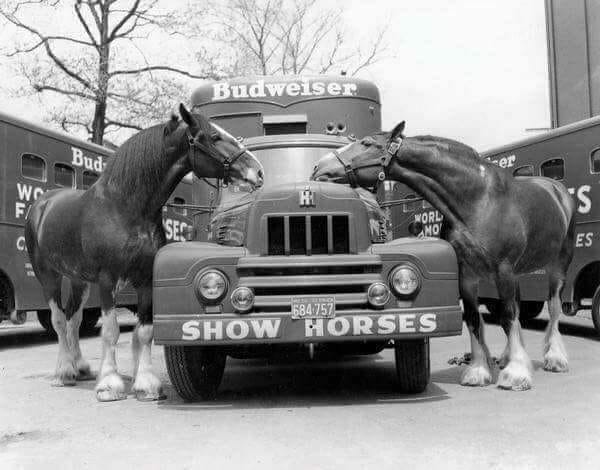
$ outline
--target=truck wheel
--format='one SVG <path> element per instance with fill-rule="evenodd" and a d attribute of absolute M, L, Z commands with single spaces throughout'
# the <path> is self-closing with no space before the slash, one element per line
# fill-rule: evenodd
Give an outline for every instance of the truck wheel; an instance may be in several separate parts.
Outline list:
<path fill-rule="evenodd" d="M 524 321 L 530 320 L 536 318 L 540 314 L 543 309 L 544 305 L 544 301 L 520 301 L 520 320 L 526 320 Z"/>
<path fill-rule="evenodd" d="M 226 354 L 220 349 L 216 347 L 188 346 L 164 346 L 167 370 L 169 377 L 178 394 L 186 401 L 193 401 L 213 399 L 222 380 L 226 362 Z"/>
<path fill-rule="evenodd" d="M 80 326 L 80 335 L 89 335 L 95 332 L 95 327 L 101 314 L 100 308 L 88 308 L 83 311 L 82 322 Z M 39 322 L 49 336 L 55 338 L 56 334 L 51 321 L 51 311 L 47 309 L 37 311 L 37 317 Z"/>
<path fill-rule="evenodd" d="M 395 341 L 395 354 L 396 370 L 399 383 L 399 390 L 403 393 L 422 393 L 426 388 L 430 379 L 430 355 L 429 338 L 399 341 Z"/>
<path fill-rule="evenodd" d="M 594 294 L 592 302 L 591 310 L 591 314 L 594 326 L 597 334 L 600 335 L 600 286 L 598 286 Z"/>

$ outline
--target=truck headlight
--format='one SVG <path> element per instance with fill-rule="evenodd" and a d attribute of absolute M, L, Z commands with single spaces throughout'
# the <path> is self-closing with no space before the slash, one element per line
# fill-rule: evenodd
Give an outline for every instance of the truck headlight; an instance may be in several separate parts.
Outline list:
<path fill-rule="evenodd" d="M 228 282 L 226 276 L 218 270 L 211 269 L 198 274 L 195 281 L 195 291 L 199 300 L 209 303 L 215 303 L 223 298 L 228 288 Z"/>
<path fill-rule="evenodd" d="M 400 265 L 393 270 L 390 275 L 390 284 L 395 293 L 404 297 L 410 296 L 416 293 L 420 287 L 421 283 L 421 277 L 417 269 L 409 265 Z"/>
<path fill-rule="evenodd" d="M 388 301 L 390 296 L 390 292 L 388 287 L 384 284 L 380 282 L 375 282 L 369 286 L 367 293 L 367 297 L 368 301 L 372 306 L 377 307 L 383 307 Z"/>
<path fill-rule="evenodd" d="M 237 312 L 243 313 L 247 312 L 253 307 L 255 298 L 253 292 L 250 288 L 241 286 L 243 287 L 237 287 L 232 293 L 230 298 L 232 305 Z"/>

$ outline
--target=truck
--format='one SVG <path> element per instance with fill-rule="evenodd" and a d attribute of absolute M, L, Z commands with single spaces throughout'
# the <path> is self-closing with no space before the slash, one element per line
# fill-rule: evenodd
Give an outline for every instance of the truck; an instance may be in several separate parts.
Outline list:
<path fill-rule="evenodd" d="M 394 348 L 398 389 L 407 394 L 424 392 L 430 379 L 430 338 L 462 334 L 462 309 L 459 301 L 457 260 L 453 249 L 445 240 L 408 237 L 390 240 L 387 217 L 373 193 L 349 186 L 308 180 L 314 165 L 324 155 L 380 128 L 380 97 L 374 84 L 353 78 L 330 76 L 291 76 L 287 77 L 253 77 L 205 85 L 194 93 L 191 104 L 235 135 L 244 136 L 244 145 L 256 155 L 265 168 L 265 187 L 250 193 L 242 187 L 221 187 L 205 231 L 197 230 L 196 240 L 164 246 L 155 257 L 153 285 L 154 341 L 163 345 L 169 378 L 179 395 L 186 401 L 213 398 L 220 385 L 228 356 L 237 357 L 244 353 L 268 350 L 276 354 L 289 347 L 305 348 L 311 353 L 320 348 L 357 353 L 376 353 L 389 346 Z M 204 197 L 209 201 L 211 188 L 207 188 Z"/>

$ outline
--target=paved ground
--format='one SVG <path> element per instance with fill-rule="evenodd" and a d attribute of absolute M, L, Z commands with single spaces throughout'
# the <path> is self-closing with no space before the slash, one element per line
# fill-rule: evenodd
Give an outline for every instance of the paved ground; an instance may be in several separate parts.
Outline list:
<path fill-rule="evenodd" d="M 229 360 L 218 400 L 193 405 L 182 403 L 168 383 L 161 347 L 154 347 L 155 365 L 166 385 L 168 399 L 158 403 L 141 403 L 132 398 L 116 403 L 96 403 L 93 392 L 94 382 L 83 382 L 72 388 L 50 388 L 57 346 L 32 323 L 19 327 L 0 326 L 0 468 L 176 468 L 241 469 L 264 468 L 298 469 L 361 468 L 600 468 L 600 344 L 587 317 L 565 319 L 561 326 L 572 364 L 569 374 L 551 374 L 539 369 L 545 320 L 536 320 L 525 332 L 526 343 L 536 366 L 534 390 L 519 393 L 502 391 L 493 386 L 473 389 L 458 385 L 461 367 L 448 365 L 448 358 L 463 353 L 468 346 L 468 336 L 432 340 L 432 383 L 422 396 L 401 396 L 394 391 L 394 363 L 391 349 L 372 357 L 350 358 L 335 362 L 303 361 Z M 131 316 L 126 318 L 119 344 L 118 358 L 121 372 L 130 373 Z M 82 340 L 82 350 L 95 370 L 99 367 L 100 341 L 93 337 Z M 488 338 L 494 354 L 501 353 L 504 338 L 498 326 L 488 325 Z"/>

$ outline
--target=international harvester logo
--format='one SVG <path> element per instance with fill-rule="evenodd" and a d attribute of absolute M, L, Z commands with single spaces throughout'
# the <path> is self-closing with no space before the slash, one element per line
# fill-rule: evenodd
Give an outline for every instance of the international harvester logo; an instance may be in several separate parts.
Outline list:
<path fill-rule="evenodd" d="M 299 203 L 300 207 L 315 207 L 314 197 L 314 193 L 311 190 L 310 186 L 306 186 L 303 191 L 300 191 L 299 196 Z"/>

